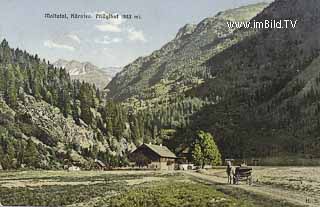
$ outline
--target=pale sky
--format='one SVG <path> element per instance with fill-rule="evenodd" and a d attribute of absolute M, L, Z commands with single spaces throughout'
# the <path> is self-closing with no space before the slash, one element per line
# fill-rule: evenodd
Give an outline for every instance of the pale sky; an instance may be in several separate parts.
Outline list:
<path fill-rule="evenodd" d="M 116 66 L 124 66 L 140 56 L 144 56 L 148 55 L 153 51 L 161 48 L 164 44 L 173 39 L 180 28 L 188 23 L 198 23 L 205 18 L 215 15 L 219 11 L 259 2 L 263 2 L 263 0 L 154 0 L 33 0 L 0 0 L 0 39 L 7 38 L 11 47 L 18 47 L 33 54 L 38 54 L 40 58 L 45 58 L 51 62 L 61 59 L 85 61 L 89 61 L 101 67 Z M 82 14 L 86 13 L 91 14 L 102 12 L 111 13 L 141 15 L 141 20 L 119 20 L 115 21 L 105 20 L 95 20 L 95 14 L 91 20 L 81 20 L 67 19 L 69 20 L 48 19 L 44 18 L 44 13 L 65 13 L 69 14 L 74 13 Z"/>

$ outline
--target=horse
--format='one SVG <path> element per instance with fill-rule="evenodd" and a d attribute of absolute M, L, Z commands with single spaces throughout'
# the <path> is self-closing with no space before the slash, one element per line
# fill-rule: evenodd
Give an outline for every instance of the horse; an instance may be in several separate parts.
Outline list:
<path fill-rule="evenodd" d="M 227 163 L 227 167 L 226 171 L 228 178 L 228 184 L 232 184 L 233 171 L 231 162 L 229 160 Z"/>

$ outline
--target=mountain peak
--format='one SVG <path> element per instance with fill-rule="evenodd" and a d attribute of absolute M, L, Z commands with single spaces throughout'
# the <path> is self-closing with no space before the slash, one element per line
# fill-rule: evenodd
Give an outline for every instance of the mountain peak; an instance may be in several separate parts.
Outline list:
<path fill-rule="evenodd" d="M 111 78 L 117 71 L 115 71 L 116 69 L 114 69 L 110 71 L 106 69 L 102 69 L 88 61 L 84 62 L 81 62 L 77 60 L 73 60 L 69 61 L 62 59 L 60 59 L 52 64 L 58 68 L 64 68 L 70 75 L 72 79 L 77 79 L 81 81 L 85 81 L 86 82 L 95 84 L 98 88 L 102 88 L 109 82 Z M 117 69 L 120 70 L 118 67 Z"/>
<path fill-rule="evenodd" d="M 243 6 L 238 8 L 231 9 L 217 13 L 213 18 L 218 18 L 231 21 L 245 21 L 249 19 L 254 15 L 252 14 L 256 14 L 258 9 L 266 7 L 271 3 L 263 2 L 262 2 L 260 3 Z"/>

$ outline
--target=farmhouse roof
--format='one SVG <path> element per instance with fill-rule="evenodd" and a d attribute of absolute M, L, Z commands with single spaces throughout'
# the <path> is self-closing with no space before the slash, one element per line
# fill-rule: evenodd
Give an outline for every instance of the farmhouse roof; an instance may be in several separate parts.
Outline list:
<path fill-rule="evenodd" d="M 175 154 L 169 150 L 166 146 L 159 145 L 147 144 L 143 144 L 157 154 L 161 157 L 173 158 L 177 158 Z"/>
<path fill-rule="evenodd" d="M 95 163 L 96 163 L 102 167 L 106 167 L 106 165 L 101 161 L 97 159 L 95 159 Z"/>
<path fill-rule="evenodd" d="M 191 153 L 191 151 L 190 147 L 187 147 L 183 149 L 180 153 L 182 153 L 186 154 Z"/>

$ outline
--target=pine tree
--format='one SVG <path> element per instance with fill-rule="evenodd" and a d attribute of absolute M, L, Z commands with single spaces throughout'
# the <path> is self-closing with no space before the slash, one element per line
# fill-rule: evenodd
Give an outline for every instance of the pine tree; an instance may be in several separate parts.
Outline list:
<path fill-rule="evenodd" d="M 1 64 L 0 67 L 0 93 L 1 97 L 5 94 L 6 88 L 6 83 L 5 78 L 6 80 L 5 75 L 5 69 Z"/>
<path fill-rule="evenodd" d="M 23 140 L 19 142 L 18 147 L 17 153 L 18 153 L 17 157 L 18 165 L 21 166 L 24 162 L 24 156 L 26 152 L 26 150 L 25 141 Z"/>
<path fill-rule="evenodd" d="M 10 64 L 9 63 L 6 73 L 6 87 L 5 94 L 6 102 L 11 106 L 16 106 L 17 104 L 17 90 L 16 85 L 15 74 L 13 66 Z"/>
<path fill-rule="evenodd" d="M 5 154 L 3 148 L 1 144 L 1 141 L 0 144 L 0 164 L 2 168 L 3 166 L 4 158 Z"/>
<path fill-rule="evenodd" d="M 4 169 L 14 169 L 16 168 L 15 164 L 16 164 L 14 160 L 15 160 L 15 149 L 12 142 L 9 140 L 5 140 L 5 144 L 4 155 L 2 164 Z"/>
<path fill-rule="evenodd" d="M 39 153 L 36 145 L 30 138 L 27 143 L 26 150 L 24 154 L 24 161 L 27 166 L 32 167 L 38 167 L 39 165 Z"/>
<path fill-rule="evenodd" d="M 81 114 L 81 119 L 85 121 L 87 124 L 91 125 L 93 121 L 93 115 L 91 111 L 91 108 L 93 104 L 92 102 L 93 98 L 92 95 L 92 91 L 90 87 L 90 84 L 86 83 L 83 83 L 80 88 L 80 93 L 79 98 L 80 102 Z"/>
<path fill-rule="evenodd" d="M 71 112 L 71 107 L 70 102 L 71 98 L 70 97 L 69 92 L 63 89 L 60 91 L 59 98 L 59 107 L 61 110 L 64 116 L 67 117 Z"/>
<path fill-rule="evenodd" d="M 72 109 L 72 114 L 73 118 L 78 126 L 80 123 L 80 114 L 81 116 L 80 101 L 75 99 L 73 100 Z"/>
<path fill-rule="evenodd" d="M 109 135 L 113 135 L 114 131 L 113 133 L 113 126 L 111 118 L 108 118 L 106 124 L 107 132 Z"/>
<path fill-rule="evenodd" d="M 46 95 L 45 96 L 45 101 L 52 105 L 53 105 L 53 97 L 50 91 L 47 91 Z"/>
<path fill-rule="evenodd" d="M 12 58 L 10 57 L 12 57 L 11 50 L 7 41 L 6 40 L 5 38 L 1 43 L 0 46 L 0 52 L 1 62 L 5 64 L 9 64 L 10 63 Z"/>

